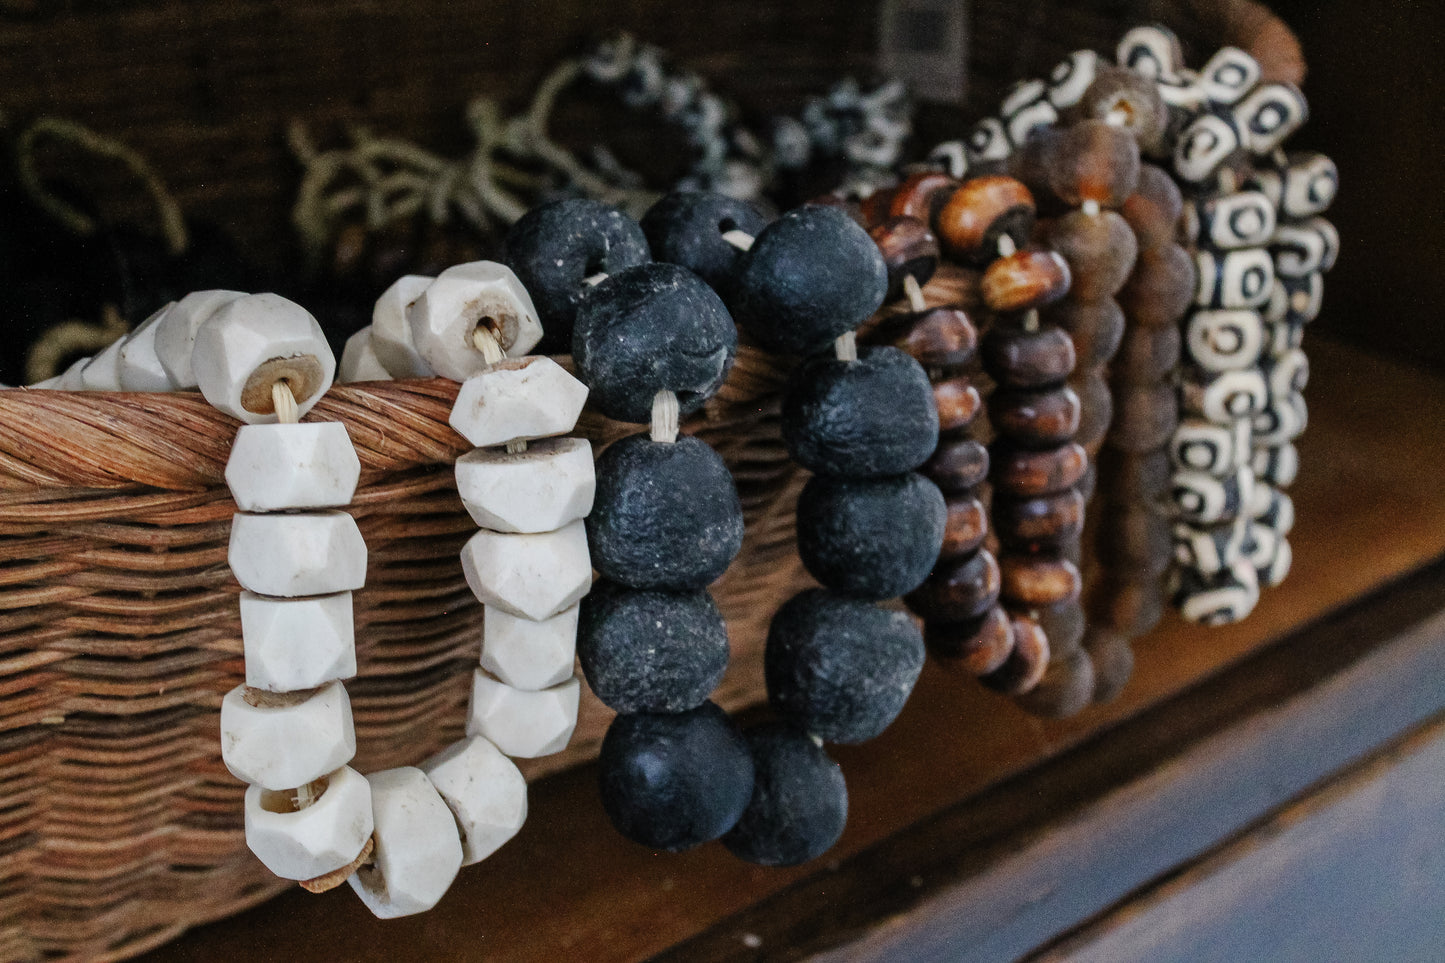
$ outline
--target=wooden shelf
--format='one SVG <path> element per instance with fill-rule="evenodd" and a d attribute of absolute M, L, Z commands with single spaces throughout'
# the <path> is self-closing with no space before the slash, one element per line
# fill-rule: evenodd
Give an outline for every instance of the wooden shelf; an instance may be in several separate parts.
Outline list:
<path fill-rule="evenodd" d="M 202 928 L 144 958 L 153 962 L 283 958 L 342 959 L 553 960 L 570 951 L 600 963 L 671 953 L 674 959 L 793 958 L 859 936 L 849 956 L 924 959 L 947 948 L 947 958 L 1012 958 L 1060 935 L 1182 860 L 1194 856 L 1445 706 L 1445 447 L 1437 443 L 1445 416 L 1445 380 L 1317 338 L 1312 347 L 1311 425 L 1302 442 L 1293 576 L 1243 625 L 1209 631 L 1171 621 L 1137 644 L 1137 674 L 1119 701 L 1058 723 L 1034 719 L 970 682 L 929 665 L 905 713 L 886 734 L 868 745 L 836 750 L 850 786 L 850 825 L 838 847 L 817 865 L 772 871 L 737 862 L 717 844 L 680 856 L 657 855 L 624 841 L 609 828 L 598 802 L 591 765 L 544 780 L 534 788 L 531 818 L 518 838 L 485 863 L 465 871 L 437 911 L 407 920 L 377 923 L 346 888 L 318 897 L 295 891 L 231 920 Z"/>

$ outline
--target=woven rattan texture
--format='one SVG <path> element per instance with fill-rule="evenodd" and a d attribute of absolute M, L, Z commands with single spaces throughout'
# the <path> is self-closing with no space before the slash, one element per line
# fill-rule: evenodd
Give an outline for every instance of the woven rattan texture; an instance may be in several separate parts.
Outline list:
<path fill-rule="evenodd" d="M 221 477 L 236 425 L 194 395 L 72 394 L 16 389 L 0 395 L 0 961 L 126 958 L 192 926 L 240 910 L 284 888 L 245 849 L 241 828 L 242 785 L 227 773 L 219 758 L 218 713 L 221 696 L 243 679 L 236 585 L 225 562 L 232 503 Z M 474 529 L 456 497 L 450 463 L 466 446 L 445 422 L 457 386 L 438 381 L 337 387 L 308 418 L 344 421 L 361 456 L 364 477 L 352 508 L 370 548 L 367 587 L 355 596 L 360 676 L 350 684 L 362 770 L 416 762 L 459 735 L 478 644 L 479 609 L 462 580 L 456 552 Z M 716 700 L 731 709 L 758 702 L 763 693 L 760 653 L 770 613 L 804 580 L 794 552 L 792 506 L 803 479 L 787 459 L 777 435 L 778 394 L 788 366 L 745 347 L 724 391 L 685 427 L 716 446 L 735 473 L 749 524 L 744 550 L 715 592 L 730 623 L 735 660 Z M 974 101 L 986 107 L 1012 78 L 1040 74 L 1076 46 L 1109 49 L 1126 24 L 1151 17 L 1176 25 L 1196 55 L 1226 39 L 1253 50 L 1276 80 L 1303 77 L 1298 48 L 1285 28 L 1252 3 L 1230 0 L 1073 3 L 974 0 Z M 569 751 L 523 767 L 531 778 L 593 756 L 610 714 L 588 696 Z M 589 419 L 582 431 L 599 443 L 636 429 Z M 930 301 L 950 298 L 938 285 L 963 282 L 944 278 L 929 287 Z M 719 62 L 723 66 L 748 59 L 738 50 Z M 862 6 L 841 16 L 871 16 Z"/>

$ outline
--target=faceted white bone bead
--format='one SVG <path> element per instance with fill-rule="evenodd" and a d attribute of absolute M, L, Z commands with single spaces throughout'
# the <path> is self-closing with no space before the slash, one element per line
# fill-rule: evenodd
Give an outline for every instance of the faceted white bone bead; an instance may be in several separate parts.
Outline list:
<path fill-rule="evenodd" d="M 488 604 L 484 609 L 484 629 L 480 662 L 483 668 L 514 688 L 529 690 L 541 690 L 558 684 L 573 676 L 579 609 L 576 604 L 549 619 L 538 621 L 520 618 Z"/>
<path fill-rule="evenodd" d="M 313 879 L 346 866 L 362 851 L 373 830 L 370 788 L 365 778 L 349 767 L 344 766 L 325 777 L 320 796 L 304 809 L 296 809 L 294 789 L 275 791 L 252 785 L 245 794 L 244 819 L 246 842 L 253 853 L 277 877 L 296 880 Z"/>
<path fill-rule="evenodd" d="M 120 350 L 119 369 L 119 378 L 122 389 L 130 391 L 164 392 L 172 390 L 175 386 L 161 363 L 156 350 L 156 336 L 161 319 L 177 305 L 173 301 L 153 314 L 139 325 L 126 339 Z"/>
<path fill-rule="evenodd" d="M 338 368 L 337 381 L 344 383 L 371 381 L 392 380 L 392 376 L 380 362 L 376 355 L 371 339 L 372 328 L 367 326 L 351 336 L 345 343 Z"/>
<path fill-rule="evenodd" d="M 334 682 L 312 693 L 283 699 L 282 705 L 252 706 L 245 698 L 246 686 L 233 688 L 222 700 L 220 724 L 223 763 L 238 779 L 276 791 L 302 786 L 349 763 L 356 751 L 351 708 L 346 691 L 341 682 Z"/>
<path fill-rule="evenodd" d="M 246 295 L 242 292 L 223 290 L 206 290 L 187 294 L 168 311 L 158 323 L 155 335 L 155 348 L 158 359 L 175 387 L 181 390 L 198 387 L 191 362 L 196 335 L 200 327 L 218 308 Z"/>
<path fill-rule="evenodd" d="M 589 513 L 595 496 L 595 472 L 590 442 L 578 437 L 536 441 L 523 452 L 478 448 L 458 458 L 455 469 L 458 492 L 473 520 L 481 527 L 501 532 L 532 533 L 554 530 Z"/>
<path fill-rule="evenodd" d="M 360 463 L 344 425 L 338 421 L 300 424 L 245 425 L 238 430 L 224 474 L 234 500 L 244 512 L 265 512 L 345 506 L 350 503 L 360 475 Z"/>
<path fill-rule="evenodd" d="M 80 358 L 73 363 L 55 379 L 53 386 L 56 390 L 76 391 L 84 389 L 81 377 L 83 370 L 89 364 L 90 358 Z"/>
<path fill-rule="evenodd" d="M 242 587 L 260 595 L 289 598 L 358 590 L 365 585 L 367 547 L 351 515 L 341 511 L 308 513 L 258 515 L 238 514 L 233 517 L 228 556 L 233 573 Z"/>
<path fill-rule="evenodd" d="M 511 757 L 535 758 L 561 751 L 569 741 L 576 724 L 580 690 L 579 683 L 575 677 L 559 685 L 540 691 L 521 690 L 507 685 L 479 670 L 475 671 L 466 731 L 468 735 L 482 735 Z"/>
<path fill-rule="evenodd" d="M 335 375 L 335 360 L 317 320 L 302 307 L 275 294 L 256 294 L 238 298 L 217 309 L 197 330 L 192 361 L 195 378 L 208 403 L 248 424 L 276 422 L 271 390 L 275 381 L 285 380 L 290 386 L 303 416 L 329 388 Z"/>
<path fill-rule="evenodd" d="M 484 369 L 487 363 L 473 341 L 476 329 L 483 325 L 492 330 L 504 354 L 510 357 L 524 356 L 542 337 L 542 328 L 530 295 L 509 267 L 493 262 L 479 261 L 446 268 L 414 301 L 407 313 L 416 350 L 437 375 L 461 382 Z"/>
<path fill-rule="evenodd" d="M 351 678 L 357 671 L 354 643 L 353 602 L 351 592 L 294 599 L 268 598 L 244 591 L 239 595 L 247 686 L 273 692 L 290 692 L 316 688 L 333 681 Z"/>
<path fill-rule="evenodd" d="M 469 586 L 480 601 L 521 617 L 537 621 L 549 618 L 576 603 L 587 593 L 591 584 L 591 566 L 584 525 L 579 519 L 554 532 L 527 534 L 499 533 L 482 529 L 466 543 L 461 552 L 463 571 Z"/>
<path fill-rule="evenodd" d="M 450 426 L 476 447 L 498 446 L 517 439 L 529 440 L 566 434 L 574 428 L 588 396 L 588 388 L 549 357 L 535 356 L 501 363 L 463 382 L 449 417 Z"/>
<path fill-rule="evenodd" d="M 92 358 L 80 371 L 80 380 L 83 390 L 98 391 L 117 391 L 121 389 L 120 376 L 120 351 L 123 343 L 122 339 L 112 343 Z"/>
<path fill-rule="evenodd" d="M 388 919 L 423 912 L 433 907 L 448 890 L 463 862 L 457 824 L 449 807 L 421 770 L 410 766 L 369 774 L 374 824 L 374 849 L 370 861 L 347 880 L 365 905 L 379 918 Z"/>
<path fill-rule="evenodd" d="M 408 314 L 410 307 L 432 282 L 434 278 L 418 275 L 406 275 L 394 282 L 375 303 L 372 318 L 372 347 L 381 366 L 395 378 L 421 378 L 433 376 L 433 369 L 418 351 L 413 340 Z"/>
<path fill-rule="evenodd" d="M 490 742 L 482 737 L 470 737 L 458 741 L 420 765 L 452 813 L 460 833 L 464 867 L 483 860 L 514 836 L 524 824 L 528 811 L 526 781 L 514 763 Z"/>

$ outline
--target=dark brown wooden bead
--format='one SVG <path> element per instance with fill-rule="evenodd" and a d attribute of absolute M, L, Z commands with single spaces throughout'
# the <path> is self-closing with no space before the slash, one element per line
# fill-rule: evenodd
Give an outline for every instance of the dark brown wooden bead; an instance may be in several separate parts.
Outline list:
<path fill-rule="evenodd" d="M 988 533 L 988 519 L 984 505 L 977 498 L 970 496 L 961 496 L 945 500 L 948 512 L 943 543 L 939 555 L 940 559 L 959 559 L 971 556 L 982 546 Z"/>
<path fill-rule="evenodd" d="M 1072 539 L 1077 539 L 1083 530 L 1085 502 L 1077 490 L 1069 489 L 1059 494 L 1029 499 L 1013 499 L 996 490 L 993 508 L 994 529 L 1003 544 L 1029 550 L 1058 545 Z"/>
<path fill-rule="evenodd" d="M 1126 322 L 1123 310 L 1113 298 L 1083 302 L 1070 297 L 1047 308 L 1041 317 L 1046 323 L 1057 326 L 1067 332 L 1074 344 L 1077 369 L 1088 369 L 1107 364 L 1115 355 L 1125 334 Z"/>
<path fill-rule="evenodd" d="M 1009 236 L 1017 247 L 1023 247 L 1032 233 L 1036 211 L 1033 195 L 1021 182 L 1007 176 L 987 176 L 966 181 L 953 193 L 936 215 L 933 227 L 946 249 L 956 256 L 975 263 L 988 263 L 997 257 L 1000 237 Z"/>
<path fill-rule="evenodd" d="M 1167 450 L 1155 450 L 1139 453 L 1122 452 L 1109 444 L 1101 453 L 1097 462 L 1101 486 L 1100 495 L 1105 504 L 1133 506 L 1148 506 L 1161 504 L 1171 491 L 1174 470 Z"/>
<path fill-rule="evenodd" d="M 1075 441 L 1084 447 L 1091 456 L 1096 455 L 1110 429 L 1114 413 L 1113 393 L 1099 368 L 1092 373 L 1074 379 L 1069 383 L 1080 399 L 1080 422 L 1075 434 Z"/>
<path fill-rule="evenodd" d="M 1065 444 L 1072 440 L 1080 422 L 1080 400 L 1073 390 L 1067 386 L 1043 391 L 1029 391 L 1002 389 L 995 392 L 988 402 L 990 417 L 1000 436 L 1022 447 L 1046 448 Z"/>
<path fill-rule="evenodd" d="M 1066 658 L 1079 651 L 1087 626 L 1083 605 L 1076 599 L 1066 603 L 1037 610 L 1036 618 L 1048 637 L 1052 654 L 1055 659 Z"/>
<path fill-rule="evenodd" d="M 1137 254 L 1137 244 L 1133 230 L 1120 214 L 1106 209 L 1092 215 L 1081 210 L 1071 212 L 1053 221 L 1047 232 L 1048 245 L 1063 257 L 1070 267 L 1072 282 L 1070 298 L 1082 301 L 1095 301 L 1114 297 L 1128 279 L 1134 267 Z"/>
<path fill-rule="evenodd" d="M 1121 212 L 1135 233 L 1140 254 L 1175 243 L 1183 210 L 1183 197 L 1172 177 L 1160 167 L 1146 163 L 1141 170 L 1139 183 L 1135 192 L 1123 205 Z"/>
<path fill-rule="evenodd" d="M 870 229 L 883 223 L 891 215 L 889 210 L 894 192 L 890 189 L 879 189 L 860 202 L 860 208 L 866 227 Z"/>
<path fill-rule="evenodd" d="M 1099 703 L 1111 702 L 1122 692 L 1132 675 L 1134 667 L 1134 657 L 1129 638 L 1109 629 L 1092 625 L 1085 637 L 1084 648 L 1094 664 L 1094 702 Z"/>
<path fill-rule="evenodd" d="M 1167 571 L 1172 561 L 1173 545 L 1170 519 L 1145 505 L 1106 509 L 1102 514 L 1095 512 L 1093 516 L 1099 519 L 1097 544 L 1098 558 L 1112 576 L 1130 578 L 1138 577 L 1157 578 Z"/>
<path fill-rule="evenodd" d="M 978 331 L 964 310 L 954 307 L 936 307 L 920 313 L 904 315 L 888 323 L 887 332 L 880 332 L 886 339 L 916 359 L 926 368 L 954 368 L 968 364 L 975 355 L 978 343 Z"/>
<path fill-rule="evenodd" d="M 959 669 L 975 677 L 986 675 L 996 671 L 1006 662 L 1014 647 L 1014 641 L 1011 621 L 1002 608 L 995 604 L 982 616 L 964 623 L 926 623 L 924 631 L 925 641 L 931 654 L 946 665 Z"/>
<path fill-rule="evenodd" d="M 969 493 L 988 478 L 989 457 L 987 448 L 981 443 L 971 438 L 943 442 L 921 470 L 924 475 L 934 482 L 945 495 Z"/>
<path fill-rule="evenodd" d="M 981 617 L 998 601 L 1001 585 L 998 563 L 990 552 L 982 551 L 971 557 L 959 560 L 941 561 L 921 586 L 906 597 L 907 604 L 916 613 L 929 622 L 964 622 Z"/>
<path fill-rule="evenodd" d="M 1077 715 L 1092 704 L 1096 686 L 1093 660 L 1080 649 L 1062 657 L 1055 651 L 1042 680 L 1033 690 L 1018 697 L 1018 705 L 1032 715 L 1050 719 L 1064 719 Z M 1054 648 L 1054 638 L 1049 636 L 1050 648 Z"/>
<path fill-rule="evenodd" d="M 1077 207 L 1089 200 L 1109 209 L 1119 207 L 1137 190 L 1141 165 L 1139 144 L 1128 131 L 1101 120 L 1082 120 L 1062 131 L 1046 158 L 1050 186 L 1053 193 L 1071 207 Z"/>
<path fill-rule="evenodd" d="M 1179 408 L 1174 387 L 1167 382 L 1153 385 L 1132 387 L 1122 391 L 1116 396 L 1114 421 L 1109 432 L 1108 443 L 1112 447 L 1125 452 L 1144 453 L 1164 448 L 1178 426 Z"/>
<path fill-rule="evenodd" d="M 1132 638 L 1145 634 L 1158 625 L 1164 614 L 1164 589 L 1158 579 L 1128 580 L 1106 579 L 1094 592 L 1089 605 L 1092 621 Z"/>
<path fill-rule="evenodd" d="M 1049 449 L 1039 450 L 1022 449 L 1007 445 L 1000 445 L 991 451 L 991 476 L 996 487 L 1016 498 L 1032 498 L 1060 493 L 1076 484 L 1088 468 L 1089 461 L 1083 448 L 1074 442 Z"/>
<path fill-rule="evenodd" d="M 1050 656 L 1049 640 L 1037 622 L 1024 616 L 1015 615 L 1011 618 L 1015 645 L 1004 665 L 991 674 L 981 677 L 982 684 L 1001 694 L 1018 696 L 1032 691 L 1042 679 L 1048 667 Z"/>
<path fill-rule="evenodd" d="M 1086 504 L 1091 503 L 1094 499 L 1098 481 L 1098 465 L 1091 456 L 1088 467 L 1074 488 L 1080 495 Z"/>
<path fill-rule="evenodd" d="M 1002 597 L 1012 603 L 1033 609 L 1064 604 L 1077 599 L 1082 589 L 1082 577 L 1076 565 L 1069 560 L 1045 555 L 1018 555 L 1006 554 L 999 559 L 1002 582 Z"/>
<path fill-rule="evenodd" d="M 934 395 L 939 417 L 941 435 L 966 430 L 975 422 L 982 408 L 982 398 L 968 377 L 959 377 L 934 384 Z"/>
<path fill-rule="evenodd" d="M 1076 362 L 1073 342 L 1066 332 L 1053 326 L 1041 327 L 1033 331 L 1026 331 L 1011 325 L 995 324 L 982 340 L 982 358 L 985 369 L 1001 387 L 1026 389 L 1046 387 L 1064 382 L 1074 370 Z"/>
<path fill-rule="evenodd" d="M 903 294 L 905 279 L 911 276 L 921 287 L 931 279 L 938 266 L 941 254 L 938 242 L 925 221 L 909 217 L 896 217 L 888 219 L 872 228 L 869 232 L 884 258 L 889 280 L 888 300 L 895 300 Z"/>
<path fill-rule="evenodd" d="M 1130 323 L 1155 328 L 1176 326 L 1192 303 L 1197 279 L 1195 261 L 1183 248 L 1176 244 L 1170 244 L 1146 252 L 1140 255 L 1129 281 L 1121 291 L 1118 299 Z"/>
<path fill-rule="evenodd" d="M 1178 327 L 1152 327 L 1134 326 L 1127 331 L 1111 368 L 1111 379 L 1118 386 L 1142 386 L 1171 380 L 1180 363 L 1182 347 L 1182 335 Z"/>
<path fill-rule="evenodd" d="M 932 227 L 941 210 L 960 186 L 957 180 L 943 173 L 929 170 L 917 172 L 908 176 L 892 193 L 887 212 L 891 217 L 908 217 L 922 220 Z"/>
<path fill-rule="evenodd" d="M 1068 294 L 1072 282 L 1068 264 L 1061 256 L 1051 250 L 1025 249 L 993 261 L 984 272 L 981 290 L 985 303 L 991 310 L 1002 313 L 1016 313 L 1044 307 L 1059 300 Z"/>

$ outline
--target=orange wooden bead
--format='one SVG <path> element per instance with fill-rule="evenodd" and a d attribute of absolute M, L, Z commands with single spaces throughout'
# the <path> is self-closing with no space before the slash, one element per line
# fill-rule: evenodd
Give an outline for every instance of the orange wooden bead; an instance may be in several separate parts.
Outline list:
<path fill-rule="evenodd" d="M 989 176 L 966 181 L 950 196 L 935 217 L 934 228 L 945 247 L 955 256 L 979 263 L 986 263 L 999 256 L 999 240 L 1007 235 L 1016 247 L 1022 247 L 1031 235 L 1036 212 L 1033 195 L 1020 181 L 1004 176 Z"/>
<path fill-rule="evenodd" d="M 1076 565 L 1067 559 L 1045 556 L 1005 555 L 999 560 L 1002 583 L 1001 596 L 1010 602 L 1033 609 L 1059 605 L 1076 600 L 1082 589 L 1082 577 Z"/>
<path fill-rule="evenodd" d="M 959 181 L 938 171 L 921 171 L 910 175 L 892 192 L 887 213 L 893 217 L 910 217 L 920 219 L 931 225 L 940 211 L 959 187 Z"/>
<path fill-rule="evenodd" d="M 1002 667 L 995 672 L 981 678 L 984 685 L 993 690 L 1008 695 L 1022 695 L 1033 690 L 1042 680 L 1050 662 L 1050 650 L 1048 638 L 1037 622 L 1024 616 L 1013 616 L 1012 623 L 1015 644 L 1012 652 Z"/>
<path fill-rule="evenodd" d="M 1068 294 L 1072 281 L 1069 265 L 1057 252 L 1033 249 L 1019 251 L 991 262 L 984 274 L 981 290 L 986 306 L 1001 313 L 1016 313 L 1044 307 L 1061 299 Z"/>
<path fill-rule="evenodd" d="M 1001 607 L 994 605 L 982 616 L 964 623 L 930 623 L 925 626 L 925 641 L 931 653 L 943 663 L 977 677 L 995 672 L 1006 662 L 1015 646 L 1011 621 Z"/>

